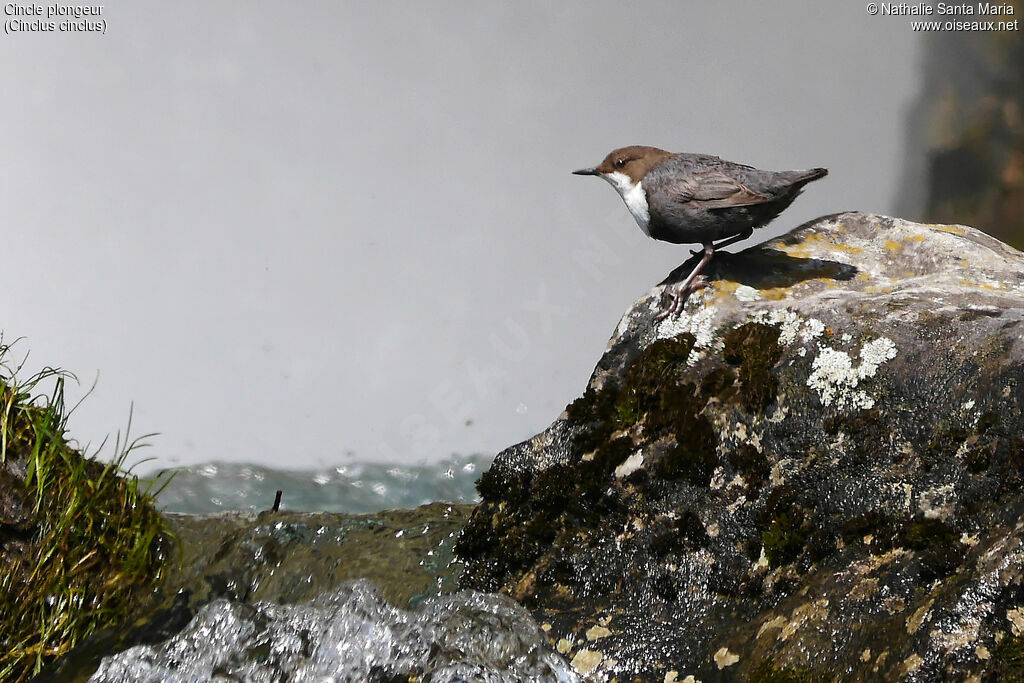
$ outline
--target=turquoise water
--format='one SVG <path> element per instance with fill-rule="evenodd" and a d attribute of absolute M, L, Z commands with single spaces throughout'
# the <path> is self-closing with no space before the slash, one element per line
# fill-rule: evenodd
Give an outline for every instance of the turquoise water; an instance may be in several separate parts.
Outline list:
<path fill-rule="evenodd" d="M 383 463 L 349 462 L 332 467 L 312 470 L 282 470 L 252 464 L 216 462 L 170 470 L 175 476 L 158 496 L 159 507 L 169 512 L 205 514 L 230 510 L 264 510 L 273 507 L 276 490 L 282 490 L 281 510 L 366 513 L 395 508 L 410 508 L 435 501 L 472 502 L 479 500 L 473 485 L 494 457 L 489 455 L 452 456 L 436 463 L 401 466 Z"/>

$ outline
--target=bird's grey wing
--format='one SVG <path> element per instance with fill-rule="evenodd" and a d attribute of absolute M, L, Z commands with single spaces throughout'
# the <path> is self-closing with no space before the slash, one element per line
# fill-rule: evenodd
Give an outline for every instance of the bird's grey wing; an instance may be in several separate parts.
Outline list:
<path fill-rule="evenodd" d="M 691 203 L 697 207 L 709 210 L 724 209 L 754 205 L 770 201 L 772 197 L 754 192 L 736 179 L 719 171 L 714 170 L 698 172 L 673 181 L 663 189 L 675 202 Z"/>

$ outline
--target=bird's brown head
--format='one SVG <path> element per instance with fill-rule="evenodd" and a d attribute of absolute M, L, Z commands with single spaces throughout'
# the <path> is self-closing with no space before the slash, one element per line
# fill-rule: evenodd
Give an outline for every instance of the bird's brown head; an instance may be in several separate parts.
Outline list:
<path fill-rule="evenodd" d="M 605 157 L 601 164 L 595 167 L 576 170 L 572 172 L 577 175 L 592 175 L 605 177 L 614 173 L 620 173 L 629 177 L 633 184 L 641 180 L 650 169 L 672 154 L 664 150 L 648 146 L 629 146 L 614 150 Z"/>

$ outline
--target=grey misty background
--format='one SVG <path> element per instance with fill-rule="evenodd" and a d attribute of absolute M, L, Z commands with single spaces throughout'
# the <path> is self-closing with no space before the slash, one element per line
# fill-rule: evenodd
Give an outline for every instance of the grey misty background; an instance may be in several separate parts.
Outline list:
<path fill-rule="evenodd" d="M 919 94 L 922 50 L 906 18 L 867 16 L 862 3 L 390 3 L 152 2 L 107 2 L 108 35 L 20 35 L 0 37 L 4 150 L 0 162 L 4 247 L 0 327 L 19 357 L 30 351 L 26 372 L 56 364 L 80 375 L 71 399 L 81 396 L 99 372 L 98 386 L 70 420 L 71 436 L 94 445 L 124 424 L 134 401 L 133 433 L 159 432 L 144 469 L 216 460 L 247 461 L 294 469 L 359 459 L 408 463 L 476 452 L 491 453 L 544 429 L 581 390 L 624 309 L 688 256 L 688 248 L 653 242 L 641 234 L 614 191 L 599 180 L 569 175 L 623 144 L 651 144 L 677 151 L 702 151 L 773 170 L 829 166 L 831 176 L 815 184 L 753 244 L 823 214 L 852 209 L 890 214 L 907 206 L 901 195 L 909 106 Z"/>

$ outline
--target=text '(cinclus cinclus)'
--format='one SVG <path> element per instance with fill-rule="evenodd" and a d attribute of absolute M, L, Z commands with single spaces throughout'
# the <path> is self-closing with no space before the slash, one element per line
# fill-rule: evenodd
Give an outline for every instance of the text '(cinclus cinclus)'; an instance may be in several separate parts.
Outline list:
<path fill-rule="evenodd" d="M 711 155 L 669 152 L 649 146 L 630 146 L 614 150 L 597 167 L 577 170 L 573 174 L 600 176 L 615 187 L 643 232 L 654 239 L 675 243 L 702 243 L 703 258 L 685 280 L 670 286 L 671 303 L 664 307 L 655 320 L 680 313 L 689 294 L 708 285 L 700 273 L 710 260 L 715 250 L 748 238 L 755 228 L 763 227 L 792 203 L 804 185 L 827 174 L 827 168 L 818 168 L 802 171 L 771 172 L 727 161 Z"/>

